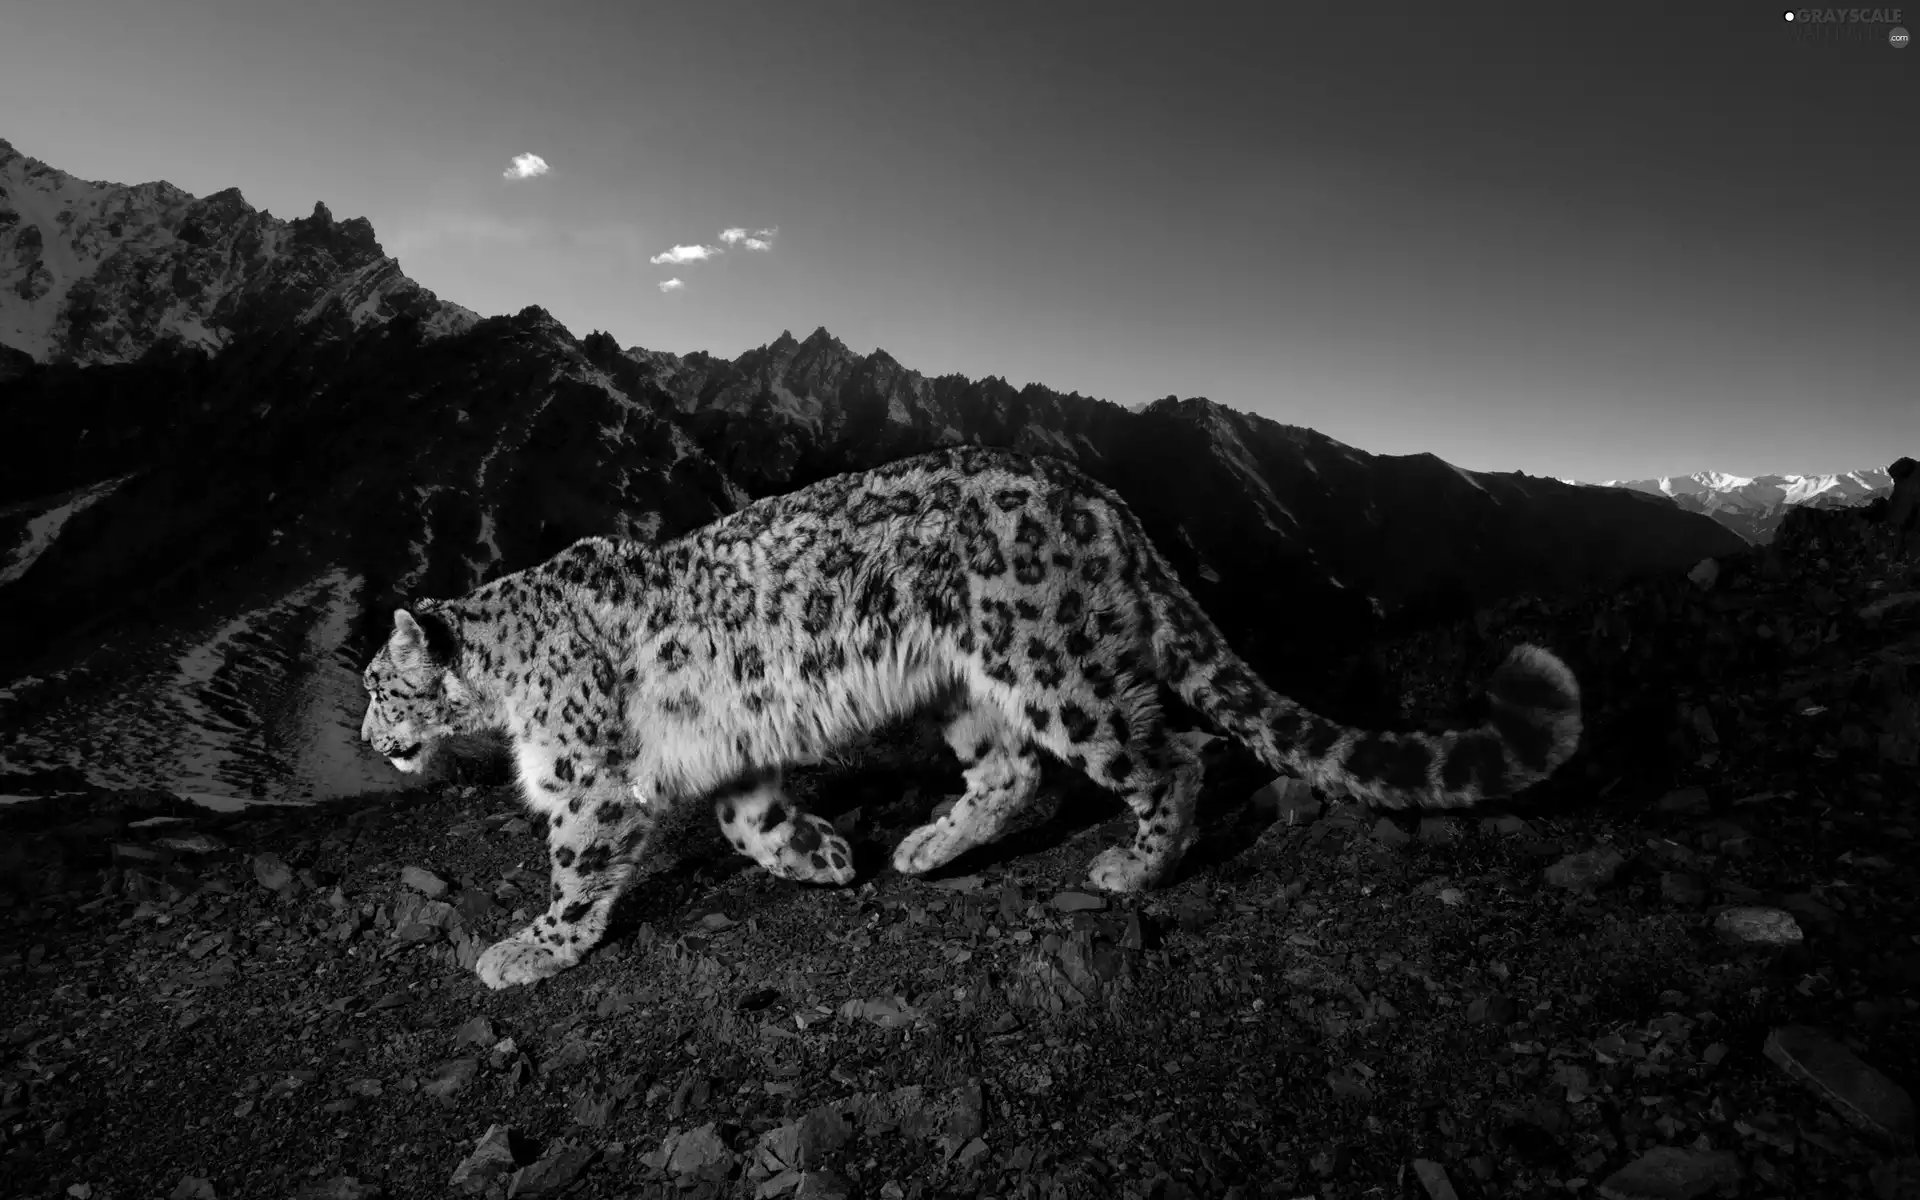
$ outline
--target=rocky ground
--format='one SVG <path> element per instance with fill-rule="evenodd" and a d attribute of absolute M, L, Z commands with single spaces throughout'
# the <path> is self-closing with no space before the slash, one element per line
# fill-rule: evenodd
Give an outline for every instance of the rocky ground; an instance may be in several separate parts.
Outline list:
<path fill-rule="evenodd" d="M 1920 562 L 1892 531 L 1856 514 L 1811 514 L 1784 529 L 1776 549 L 1626 592 L 1511 604 L 1389 646 L 1379 657 L 1410 718 L 1472 717 L 1471 686 L 1512 640 L 1536 637 L 1566 652 L 1588 689 L 1589 743 L 1563 775 L 1508 807 L 1451 815 L 1375 814 L 1264 778 L 1238 751 L 1213 743 L 1206 840 L 1169 890 L 1115 901 L 1081 890 L 1086 863 L 1128 828 L 1114 800 L 1064 781 L 1051 819 L 929 881 L 884 870 L 886 847 L 958 781 L 911 739 L 797 781 L 815 810 L 835 818 L 868 860 L 859 885 L 842 891 L 785 885 L 731 856 L 704 822 L 689 828 L 618 915 L 615 936 L 579 968 L 536 988 L 488 993 L 470 971 L 477 953 L 541 903 L 544 850 L 506 788 L 454 782 L 411 796 L 217 818 L 162 796 L 98 796 L 86 805 L 0 812 L 0 1195 L 26 1198 L 540 1196 L 884 1197 L 1811 1197 L 1920 1195 L 1909 1086 L 1920 1080 L 1920 947 L 1913 837 L 1920 828 Z"/>

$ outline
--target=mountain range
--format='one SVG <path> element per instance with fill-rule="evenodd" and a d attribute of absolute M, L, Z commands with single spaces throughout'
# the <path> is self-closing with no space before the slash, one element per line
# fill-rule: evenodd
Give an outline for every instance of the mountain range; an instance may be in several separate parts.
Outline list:
<path fill-rule="evenodd" d="M 726 358 L 624 347 L 603 331 L 577 337 L 538 307 L 484 320 L 409 280 L 362 220 L 336 221 L 323 206 L 292 222 L 250 208 L 234 189 L 200 200 L 161 182 L 128 187 L 80 181 L 0 146 L 0 409 L 0 792 L 31 794 L 86 785 L 161 787 L 213 803 L 329 795 L 394 785 L 357 744 L 358 670 L 407 599 L 451 595 L 543 559 L 583 535 L 670 538 L 760 497 L 948 443 L 975 442 L 1064 457 L 1120 491 L 1236 646 L 1281 687 L 1347 716 L 1370 695 L 1367 644 L 1383 627 L 1454 615 L 1515 592 L 1566 591 L 1681 570 L 1745 544 L 1721 523 L 1641 490 L 1464 470 L 1431 455 L 1383 456 L 1200 398 L 1167 397 L 1135 408 L 1003 379 L 921 375 L 881 351 L 857 353 L 822 328 Z"/>
<path fill-rule="evenodd" d="M 236 188 L 199 199 L 166 182 L 126 185 L 82 180 L 28 157 L 0 138 L 0 348 L 0 378 L 24 369 L 23 355 L 34 362 L 90 365 L 132 361 L 163 340 L 216 351 L 247 330 L 293 325 L 331 333 L 408 314 L 421 320 L 429 336 L 471 329 L 477 314 L 439 299 L 400 272 L 398 262 L 382 253 L 366 220 L 334 221 L 323 203 L 308 218 L 282 221 L 249 206 Z"/>
<path fill-rule="evenodd" d="M 1770 541 L 1787 512 L 1797 507 L 1856 507 L 1891 494 L 1894 482 L 1886 469 L 1866 469 L 1835 474 L 1815 475 L 1764 475 L 1748 477 L 1712 472 L 1652 479 L 1608 481 L 1604 486 L 1627 488 L 1669 498 L 1681 509 L 1706 514 L 1756 545 Z"/>

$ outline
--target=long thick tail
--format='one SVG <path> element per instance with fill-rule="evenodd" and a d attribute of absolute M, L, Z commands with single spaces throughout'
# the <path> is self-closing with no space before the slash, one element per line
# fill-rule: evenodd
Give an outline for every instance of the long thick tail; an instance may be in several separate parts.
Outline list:
<path fill-rule="evenodd" d="M 1383 808 L 1453 808 L 1511 795 L 1550 775 L 1575 752 L 1583 729 L 1578 679 L 1560 658 L 1540 646 L 1522 645 L 1513 650 L 1488 684 L 1492 716 L 1477 728 L 1434 734 L 1365 731 L 1331 722 L 1270 689 L 1221 639 L 1217 630 L 1189 596 L 1162 599 L 1154 647 L 1168 670 L 1167 681 L 1184 700 L 1247 746 L 1272 770 L 1295 772 L 1315 787 L 1341 787 L 1358 799 Z"/>

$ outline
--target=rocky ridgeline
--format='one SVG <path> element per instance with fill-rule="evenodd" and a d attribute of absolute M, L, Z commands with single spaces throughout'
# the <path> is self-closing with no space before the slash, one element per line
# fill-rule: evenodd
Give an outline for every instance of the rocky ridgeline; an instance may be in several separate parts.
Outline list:
<path fill-rule="evenodd" d="M 307 218 L 279 219 L 248 204 L 237 187 L 198 198 L 164 181 L 129 185 L 82 180 L 20 153 L 0 138 L 0 381 L 29 370 L 33 362 L 84 365 L 133 362 L 164 341 L 215 350 L 250 330 L 304 325 L 334 334 L 407 316 L 435 335 L 468 330 L 479 318 L 460 306 L 441 301 L 402 273 L 396 260 L 384 254 L 365 218 L 338 220 L 319 202 Z"/>

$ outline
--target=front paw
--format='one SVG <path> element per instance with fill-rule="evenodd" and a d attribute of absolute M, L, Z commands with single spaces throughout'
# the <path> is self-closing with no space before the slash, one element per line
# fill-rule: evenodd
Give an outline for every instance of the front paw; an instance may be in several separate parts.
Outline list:
<path fill-rule="evenodd" d="M 1130 893 L 1148 890 L 1155 886 L 1165 872 L 1165 864 L 1153 862 L 1129 847 L 1112 847 L 1097 856 L 1090 867 L 1089 880 L 1093 887 L 1107 892 Z"/>
<path fill-rule="evenodd" d="M 532 984 L 557 974 L 568 966 L 549 948 L 519 937 L 514 937 L 499 942 L 488 948 L 477 961 L 475 970 L 481 981 L 491 989 L 497 990 L 516 985 Z"/>
<path fill-rule="evenodd" d="M 897 846 L 892 857 L 892 864 L 895 870 L 904 874 L 918 875 L 937 869 L 956 858 L 961 850 L 950 820 L 944 817 L 910 831 Z"/>

